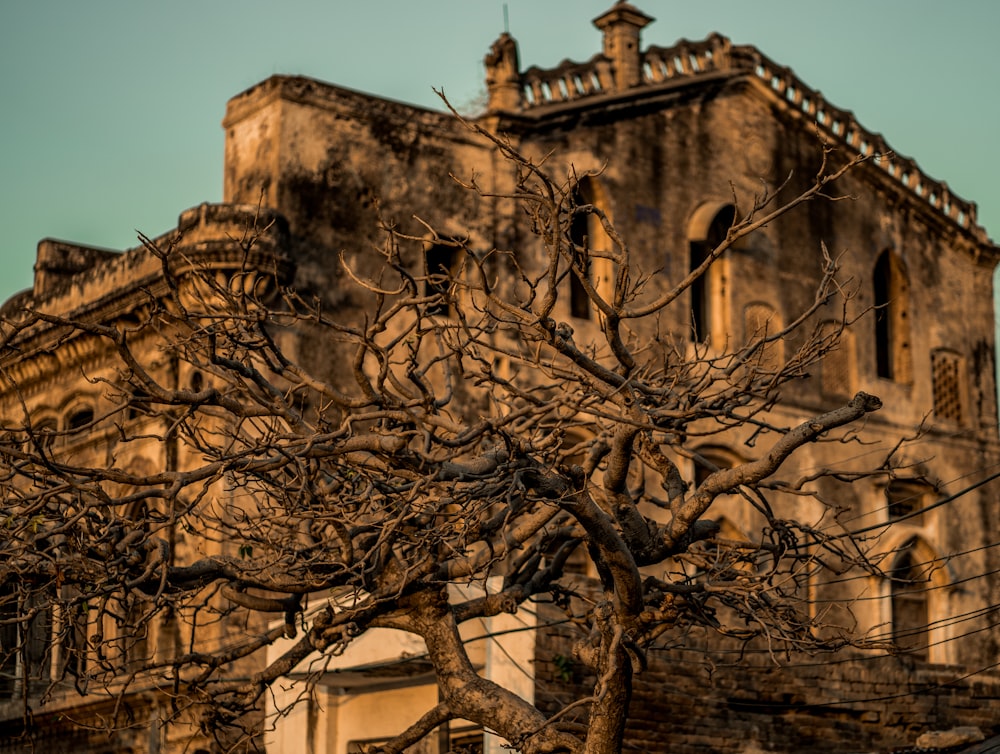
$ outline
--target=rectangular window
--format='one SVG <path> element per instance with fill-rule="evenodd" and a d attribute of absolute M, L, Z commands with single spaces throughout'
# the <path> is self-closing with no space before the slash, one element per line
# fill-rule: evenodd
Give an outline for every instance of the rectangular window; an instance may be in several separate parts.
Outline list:
<path fill-rule="evenodd" d="M 453 277 L 458 273 L 459 259 L 458 249 L 451 245 L 440 244 L 432 246 L 426 250 L 426 275 L 424 285 L 424 295 L 437 298 L 427 306 L 426 313 L 433 316 L 449 316 L 453 313 L 450 298 L 453 293 L 452 289 Z"/>
<path fill-rule="evenodd" d="M 922 518 L 919 512 L 925 505 L 932 490 L 928 485 L 916 481 L 900 480 L 892 480 L 885 490 L 887 503 L 888 519 L 892 521 L 905 518 L 911 525 L 922 526 Z"/>

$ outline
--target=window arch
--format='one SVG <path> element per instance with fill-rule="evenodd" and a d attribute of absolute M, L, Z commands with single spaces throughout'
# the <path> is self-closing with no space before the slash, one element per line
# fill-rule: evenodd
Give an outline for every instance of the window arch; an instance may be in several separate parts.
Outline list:
<path fill-rule="evenodd" d="M 910 534 L 907 538 L 899 540 L 903 543 L 890 551 L 891 559 L 885 573 L 885 587 L 883 593 L 887 610 L 884 618 L 890 627 L 890 634 L 894 643 L 907 655 L 916 659 L 934 662 L 947 662 L 950 649 L 947 626 L 937 624 L 938 620 L 948 614 L 948 595 L 945 589 L 949 583 L 947 571 L 933 549 L 921 536 Z"/>
<path fill-rule="evenodd" d="M 45 412 L 40 415 L 33 417 L 25 427 L 27 444 L 31 450 L 48 450 L 52 448 L 54 440 L 58 435 L 58 421 L 55 415 Z"/>
<path fill-rule="evenodd" d="M 599 255 L 611 251 L 612 242 L 604 227 L 598 214 L 591 212 L 574 212 L 570 223 L 569 238 L 574 247 L 571 252 L 576 260 L 580 249 L 586 250 L 586 265 L 583 272 L 588 282 L 603 298 L 608 299 L 613 295 L 614 271 L 612 261 Z M 578 183 L 572 195 L 572 205 L 574 209 L 590 205 L 600 210 L 610 221 L 611 213 L 606 194 L 600 183 L 591 176 L 584 176 Z M 585 287 L 578 274 L 571 270 L 569 274 L 569 300 L 570 316 L 582 319 L 591 319 L 593 315 L 593 306 Z"/>
<path fill-rule="evenodd" d="M 899 382 L 911 382 L 911 354 L 909 320 L 909 282 L 902 261 L 896 252 L 886 249 L 879 254 L 873 272 L 873 299 L 875 308 L 875 352 L 877 376 Z"/>
<path fill-rule="evenodd" d="M 692 454 L 693 466 L 693 472 L 692 479 L 693 489 L 697 489 L 711 474 L 718 470 L 732 468 L 744 462 L 742 458 L 727 447 L 715 445 L 707 445 L 696 448 Z"/>
<path fill-rule="evenodd" d="M 726 332 L 725 313 L 725 275 L 723 259 L 718 259 L 696 280 L 691 284 L 690 293 L 692 335 L 696 342 L 704 342 L 714 335 L 724 337 Z M 728 204 L 710 203 L 703 205 L 696 210 L 689 225 L 689 272 L 698 269 L 721 243 L 725 241 L 729 230 L 736 218 L 735 206 Z"/>
<path fill-rule="evenodd" d="M 82 429 L 91 424 L 94 420 L 94 410 L 90 406 L 84 405 L 78 405 L 67 413 L 65 421 L 65 429 L 69 431 L 74 431 Z"/>

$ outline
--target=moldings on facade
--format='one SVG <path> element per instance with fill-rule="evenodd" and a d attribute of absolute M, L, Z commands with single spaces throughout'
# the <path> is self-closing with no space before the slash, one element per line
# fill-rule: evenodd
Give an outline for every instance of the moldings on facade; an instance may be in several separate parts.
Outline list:
<path fill-rule="evenodd" d="M 590 171 L 574 201 L 614 219 L 655 294 L 689 273 L 719 244 L 737 212 L 732 196 L 753 197 L 762 179 L 816 166 L 821 142 L 872 158 L 840 188 L 860 201 L 809 205 L 733 247 L 660 323 L 680 351 L 710 353 L 714 344 L 756 342 L 763 369 L 795 353 L 799 340 L 767 341 L 810 304 L 821 272 L 821 241 L 835 257 L 859 294 L 842 309 L 826 301 L 813 316 L 815 332 L 841 346 L 787 391 L 788 402 L 774 416 L 788 426 L 863 390 L 882 397 L 886 408 L 867 422 L 865 438 L 887 447 L 922 428 L 920 451 L 901 459 L 909 474 L 825 494 L 824 504 L 784 500 L 825 525 L 861 528 L 899 519 L 899 526 L 878 552 L 904 551 L 891 568 L 898 580 L 871 576 L 809 584 L 815 609 L 895 635 L 924 617 L 934 625 L 911 658 L 859 653 L 854 662 L 779 664 L 764 653 L 747 653 L 744 665 L 707 664 L 705 657 L 744 657 L 742 644 L 695 631 L 680 645 L 661 649 L 637 682 L 627 737 L 638 750 L 682 753 L 778 751 L 884 752 L 911 743 L 918 731 L 973 725 L 996 734 L 1000 677 L 978 671 L 997 662 L 989 610 L 961 642 L 951 620 L 995 604 L 998 584 L 978 577 L 1000 569 L 994 548 L 1000 514 L 995 486 L 956 496 L 969 476 L 1000 465 L 994 363 L 992 271 L 1000 253 L 976 221 L 976 204 L 960 199 L 844 111 L 752 46 L 735 46 L 723 35 L 642 49 L 640 33 L 653 19 L 624 1 L 593 21 L 603 34 L 603 50 L 587 62 L 521 70 L 515 39 L 502 34 L 486 57 L 487 111 L 472 120 L 534 156 L 549 155 L 552 171 Z M 0 366 L 7 381 L 0 394 L 5 420 L 26 422 L 35 443 L 49 442 L 129 468 L 154 469 L 185 460 L 174 446 L 121 441 L 114 424 L 140 426 L 150 439 L 170 434 L 142 413 L 143 395 L 119 393 L 109 347 L 82 333 L 67 338 L 60 317 L 128 329 L 159 304 L 167 285 L 156 249 L 173 248 L 171 272 L 210 271 L 209 285 L 262 298 L 286 284 L 318 300 L 339 323 L 356 321 L 360 304 L 344 281 L 374 268 L 371 239 L 383 218 L 424 243 L 403 262 L 419 275 L 454 266 L 449 242 L 513 253 L 524 270 L 536 270 L 539 248 L 506 195 L 515 188 L 513 175 L 454 117 L 298 76 L 273 76 L 229 100 L 225 117 L 224 202 L 186 209 L 175 228 L 123 254 L 46 238 L 39 244 L 34 287 L 3 304 L 4 318 L 44 312 Z M 345 754 L 386 736 L 437 699 L 420 645 L 387 631 L 367 635 L 321 673 L 314 694 L 288 716 L 272 716 L 264 740 L 269 754 L 306 751 Z M 553 713 L 584 693 L 586 674 L 571 658 L 571 627 L 526 631 L 553 618 L 547 605 L 468 628 L 477 669 Z M 153 754 L 206 751 L 209 744 L 190 724 L 161 724 L 164 698 L 145 686 L 128 698 L 147 731 L 122 733 L 116 750 Z M 105 753 L 107 742 L 59 723 L 67 711 L 85 718 L 106 713 L 105 702 L 58 695 L 35 710 L 43 729 L 39 749 Z M 734 429 L 731 446 L 697 445 L 685 470 L 690 478 L 758 452 L 755 431 Z M 303 330 L 283 333 L 289 352 L 335 379 L 347 374 L 342 353 Z M 196 366 L 173 361 L 163 336 L 145 333 L 135 339 L 173 384 L 198 393 L 208 385 Z M 582 343 L 601 325 L 596 311 L 575 303 L 569 280 L 553 316 Z M 756 511 L 735 493 L 720 502 L 718 526 L 732 540 L 759 529 Z M 866 446 L 805 448 L 797 471 L 853 462 Z M 24 751 L 17 700 L 0 701 L 0 753 Z M 932 572 L 930 597 L 906 587 L 923 564 L 962 550 L 976 554 Z M 599 251 L 610 242 L 594 211 L 572 230 L 578 243 Z M 453 737 L 499 754 L 504 742 L 456 723 Z M 275 699 L 295 698 L 310 670 L 307 662 L 292 670 Z M 164 623 L 153 637 L 166 653 L 183 642 L 180 628 Z M 616 273 L 610 259 L 597 259 L 588 282 L 600 290 Z M 200 548 L 195 532 L 178 535 L 178 558 L 194 559 Z M 950 507 L 912 516 L 914 498 L 930 502 L 954 494 Z M 477 197 L 452 180 L 472 175 L 491 197 Z M 444 752 L 446 735 L 428 744 L 421 754 Z M 108 418 L 103 430 L 84 437 L 84 428 Z M 218 631 L 247 630 L 233 622 Z"/>

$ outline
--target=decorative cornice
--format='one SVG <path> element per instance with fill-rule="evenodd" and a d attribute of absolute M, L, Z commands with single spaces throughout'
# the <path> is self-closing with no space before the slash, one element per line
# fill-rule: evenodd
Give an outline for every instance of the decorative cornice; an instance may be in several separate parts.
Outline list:
<path fill-rule="evenodd" d="M 165 252 L 168 272 L 180 280 L 195 271 L 210 275 L 216 284 L 259 295 L 291 281 L 295 266 L 288 252 L 290 244 L 287 220 L 277 212 L 248 205 L 226 204 L 202 204 L 179 215 L 178 227 L 154 240 L 151 244 Z M 141 247 L 120 254 L 106 255 L 76 274 L 65 274 L 59 286 L 32 296 L 17 295 L 18 312 L 8 302 L 3 312 L 14 323 L 23 309 L 38 312 L 73 322 L 111 324 L 132 315 L 169 292 L 163 260 L 147 248 Z M 99 363 L 104 351 L 95 336 L 55 323 L 40 321 L 19 332 L 0 368 L 25 391 L 52 373 L 79 368 L 83 363 Z M 73 255 L 73 246 L 60 242 L 59 248 Z"/>
<path fill-rule="evenodd" d="M 679 84 L 695 85 L 728 77 L 748 77 L 762 85 L 784 109 L 809 118 L 829 143 L 845 145 L 853 151 L 872 158 L 872 163 L 913 198 L 984 244 L 991 243 L 984 228 L 978 224 L 976 204 L 956 196 L 945 182 L 933 179 L 921 170 L 915 161 L 892 150 L 882 135 L 867 130 L 858 122 L 853 113 L 830 104 L 819 91 L 808 86 L 787 67 L 778 64 L 751 45 L 734 46 L 728 38 L 715 33 L 702 41 L 681 40 L 671 47 L 650 46 L 641 56 L 642 80 L 638 86 L 620 92 L 616 86 L 611 61 L 601 53 L 582 63 L 565 60 L 553 68 L 545 69 L 534 66 L 521 73 L 519 78 L 521 95 L 516 108 L 496 114 L 540 119 L 550 112 L 560 112 L 573 105 L 583 108 L 611 98 L 647 98 L 658 90 L 674 88 Z"/>

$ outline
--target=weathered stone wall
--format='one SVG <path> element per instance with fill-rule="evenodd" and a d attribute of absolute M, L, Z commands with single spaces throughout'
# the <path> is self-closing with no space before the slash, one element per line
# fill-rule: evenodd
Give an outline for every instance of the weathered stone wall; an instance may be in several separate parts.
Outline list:
<path fill-rule="evenodd" d="M 382 222 L 419 238 L 430 233 L 415 217 L 424 219 L 443 235 L 470 235 L 484 243 L 492 242 L 494 222 L 488 203 L 460 186 L 454 177 L 471 179 L 474 168 L 486 175 L 484 189 L 490 189 L 490 158 L 482 142 L 451 116 L 396 103 L 300 77 L 277 76 L 230 100 L 226 118 L 226 159 L 224 197 L 227 202 L 258 202 L 277 209 L 289 220 L 299 273 L 295 283 L 336 303 L 351 293 L 341 278 L 340 253 L 361 272 L 373 269 L 378 258 L 373 249 L 383 244 Z M 401 253 L 413 255 L 415 250 L 404 248 Z"/>
<path fill-rule="evenodd" d="M 1000 732 L 994 711 L 1000 702 L 1000 677 L 994 671 L 966 679 L 960 666 L 931 666 L 884 654 L 826 655 L 771 655 L 761 646 L 751 646 L 743 653 L 735 642 L 693 631 L 665 638 L 665 643 L 679 648 L 650 650 L 648 668 L 636 677 L 626 737 L 629 747 L 650 753 L 691 754 L 758 754 L 763 751 L 790 754 L 885 752 L 913 744 L 920 733 L 968 725 L 979 727 L 987 736 Z M 535 660 L 537 704 L 549 714 L 591 692 L 593 679 L 572 656 L 572 644 L 581 637 L 563 627 L 539 634 Z"/>
<path fill-rule="evenodd" d="M 845 201 L 815 200 L 736 245 L 713 273 L 717 348 L 745 339 L 744 313 L 751 305 L 768 304 L 786 324 L 812 303 L 825 243 L 853 297 L 838 390 L 823 384 L 825 366 L 785 390 L 792 404 L 772 417 L 786 425 L 838 404 L 857 389 L 880 395 L 886 407 L 865 428 L 872 445 L 814 444 L 781 472 L 787 480 L 832 463 L 859 469 L 929 417 L 920 441 L 900 454 L 910 473 L 929 478 L 938 496 L 954 494 L 1000 463 L 997 441 L 991 272 L 996 249 L 904 189 L 881 168 L 865 165 L 830 189 Z M 483 198 L 454 181 L 475 178 L 485 191 L 510 189 L 511 173 L 484 142 L 451 117 L 297 77 L 275 76 L 232 99 L 226 112 L 225 207 L 193 209 L 180 218 L 187 250 L 200 253 L 240 229 L 233 219 L 259 203 L 275 213 L 269 251 L 279 254 L 290 281 L 305 296 L 317 294 L 338 319 L 358 319 L 367 300 L 345 276 L 340 257 L 361 275 L 377 268 L 383 221 L 414 237 L 399 249 L 405 262 L 418 270 L 429 232 L 416 215 L 443 235 L 469 237 L 476 249 L 512 249 L 525 269 L 536 268 L 544 255 L 523 214 L 506 202 Z M 986 617 L 960 618 L 1000 601 L 1000 580 L 982 577 L 1000 570 L 1000 557 L 991 541 L 1000 527 L 1000 498 L 994 485 L 966 494 L 873 544 L 885 552 L 917 536 L 939 554 L 969 553 L 949 561 L 931 604 L 938 626 L 930 664 L 868 654 L 853 662 L 809 657 L 778 661 L 755 649 L 733 668 L 734 653 L 696 633 L 681 638 L 683 648 L 651 652 L 651 668 L 638 679 L 628 740 L 639 749 L 670 752 L 855 751 L 911 744 L 919 731 L 970 723 L 991 731 L 1000 681 L 986 674 L 955 680 L 994 661 L 1000 650 Z M 807 119 L 753 75 L 712 75 L 586 100 L 485 118 L 480 122 L 508 133 L 527 156 L 542 158 L 556 175 L 595 170 L 602 206 L 627 240 L 635 268 L 652 275 L 646 301 L 679 281 L 690 269 L 690 242 L 715 211 L 734 201 L 742 214 L 762 190 L 780 190 L 778 203 L 807 186 L 821 163 L 821 145 Z M 85 312 L 102 318 L 128 317 L 139 287 L 159 285 L 157 262 L 141 249 L 120 256 L 43 241 L 36 288 L 29 297 L 56 313 Z M 41 343 L 17 368 L 29 412 L 60 419 L 81 399 L 103 411 L 109 404 L 84 376 L 114 378 L 108 354 L 82 338 L 47 356 Z M 897 255 L 907 278 L 908 372 L 904 380 L 877 376 L 873 278 L 877 258 L 888 249 Z M 775 493 L 772 502 L 778 514 L 823 523 L 832 532 L 886 522 L 885 480 L 838 486 L 825 482 L 822 492 L 832 508 Z M 830 608 L 831 621 L 873 628 L 886 621 L 883 581 L 855 575 L 813 584 L 815 604 Z M 570 649 L 573 637 L 555 631 L 538 636 L 536 700 L 551 713 L 586 690 Z M 277 335 L 307 369 L 347 382 L 352 378 L 340 348 L 317 331 L 305 327 Z M 962 419 L 935 417 L 932 353 L 943 348 L 961 358 Z M 663 319 L 665 333 L 683 345 L 691 340 L 691 298 L 684 294 Z M 716 511 L 747 534 L 762 522 L 735 497 L 720 502 Z M 747 431 L 736 430 L 724 437 L 729 450 L 747 459 L 764 451 L 769 437 L 754 446 Z M 833 299 L 783 348 L 792 353 L 812 327 L 841 316 L 840 302 Z M 86 451 L 130 461 L 109 437 L 94 436 Z M 557 311 L 585 341 L 597 322 L 573 318 L 564 302 Z M 158 467 L 169 462 L 133 445 L 134 458 Z M 138 738 L 115 742 L 114 750 L 145 748 Z M 171 377 L 183 385 L 192 375 L 182 369 Z M 99 752 L 101 741 L 71 745 Z"/>
<path fill-rule="evenodd" d="M 759 299 L 771 302 L 787 323 L 811 303 L 822 271 L 822 242 L 842 268 L 841 277 L 855 295 L 847 313 L 858 320 L 851 329 L 856 359 L 855 387 L 880 395 L 887 406 L 875 420 L 916 426 L 931 409 L 930 351 L 940 347 L 955 350 L 967 359 L 969 380 L 969 430 L 982 429 L 981 438 L 993 441 L 996 412 L 992 357 L 992 254 L 984 254 L 974 236 L 910 197 L 877 166 L 862 166 L 832 185 L 827 193 L 847 197 L 836 203 L 817 198 L 736 245 L 724 266 L 730 338 L 741 339 L 743 307 Z M 637 97 L 635 104 L 604 112 L 584 104 L 537 121 L 505 124 L 519 132 L 527 155 L 552 154 L 547 163 L 553 171 L 602 169 L 598 179 L 610 200 L 609 210 L 629 244 L 633 264 L 653 275 L 649 294 L 678 282 L 688 270 L 688 239 L 692 222 L 701 207 L 737 201 L 741 214 L 764 189 L 773 192 L 787 180 L 787 185 L 776 195 L 779 203 L 808 186 L 822 162 L 822 142 L 797 113 L 785 113 L 755 80 L 737 78 L 696 86 L 681 86 L 663 94 L 652 104 Z M 909 279 L 912 378 L 901 384 L 876 377 L 872 280 L 877 255 L 890 248 L 901 256 Z M 678 335 L 685 338 L 690 322 L 689 298 L 682 297 L 670 314 Z M 810 408 L 823 400 L 814 381 L 791 387 L 791 393 Z M 831 300 L 816 320 L 840 317 L 840 301 Z M 830 156 L 833 167 L 847 157 L 845 146 Z M 792 337 L 785 350 L 794 349 L 805 333 Z"/>
<path fill-rule="evenodd" d="M 7 428 L 32 423 L 37 433 L 54 432 L 48 449 L 57 458 L 97 468 L 116 468 L 138 475 L 184 469 L 196 463 L 196 452 L 180 444 L 163 415 L 149 416 L 127 386 L 127 368 L 111 340 L 80 332 L 70 335 L 56 324 L 41 322 L 21 335 L 18 358 L 7 358 L 0 364 L 6 379 L 17 387 L 0 392 L 0 419 Z M 209 751 L 208 736 L 199 730 L 198 710 L 189 709 L 192 699 L 172 700 L 141 677 L 133 678 L 117 706 L 107 692 L 83 694 L 71 673 L 63 671 L 66 649 L 54 640 L 45 654 L 28 693 L 32 724 L 29 736 L 20 737 L 25 705 L 21 681 L 0 702 L 0 752 L 155 752 L 159 753 Z M 156 317 L 150 296 L 163 295 L 166 284 L 161 260 L 142 247 L 118 255 L 47 240 L 40 245 L 46 264 L 36 272 L 36 285 L 23 298 L 40 312 L 116 326 L 128 332 L 130 349 L 153 378 L 172 388 L 190 388 L 196 368 L 178 359 L 170 324 L 149 325 Z M 245 258 L 236 242 L 258 216 L 255 208 L 232 205 L 202 205 L 182 213 L 177 224 L 184 235 L 170 263 L 184 291 L 186 273 L 197 267 L 225 286 L 237 280 L 258 290 L 275 287 L 274 273 L 286 274 L 287 227 L 281 218 L 264 212 L 257 219 L 269 227 L 250 256 Z M 169 614 L 157 614 L 146 626 L 135 661 L 168 660 L 191 646 L 193 631 L 190 615 L 182 607 Z M 101 634 L 110 644 L 101 648 L 103 662 L 123 662 L 125 635 L 113 608 L 85 613 L 84 630 L 90 638 Z M 214 542 L 189 530 L 163 531 L 170 541 L 173 564 L 186 564 L 215 551 L 236 555 L 236 544 Z M 257 630 L 256 616 L 243 613 L 198 626 L 198 638 L 208 646 L 224 646 L 234 634 Z M 247 675 L 257 670 L 257 659 L 236 659 L 227 670 L 234 675 Z M 177 236 L 169 232 L 157 240 L 165 249 Z M 131 525 L 128 511 L 117 511 L 119 525 Z M 92 668 L 98 654 L 88 648 L 86 663 Z M 215 491 L 220 498 L 226 493 L 219 483 Z M 106 732 L 115 718 L 118 731 Z M 7 316 L 22 316 L 17 310 L 7 310 Z"/>
<path fill-rule="evenodd" d="M 760 300 L 775 307 L 786 324 L 811 303 L 821 270 L 821 241 L 838 261 L 852 298 L 846 312 L 854 321 L 841 347 L 850 350 L 850 393 L 860 389 L 881 396 L 886 406 L 865 427 L 866 445 L 806 447 L 778 476 L 788 481 L 819 467 L 860 468 L 923 422 L 927 433 L 896 456 L 905 466 L 900 475 L 925 476 L 935 487 L 935 499 L 954 494 L 990 473 L 998 463 L 992 337 L 992 258 L 969 233 L 911 198 L 878 167 L 862 166 L 831 187 L 830 192 L 850 198 L 835 202 L 816 199 L 734 247 L 723 266 L 727 337 L 740 340 L 744 307 Z M 718 654 L 716 644 L 695 635 L 683 639 L 685 649 L 651 654 L 651 669 L 638 679 L 628 740 L 642 750 L 680 752 L 773 750 L 791 752 L 884 750 L 913 743 L 919 732 L 966 724 L 994 730 L 989 710 L 1000 691 L 1000 680 L 986 674 L 952 684 L 966 672 L 990 665 L 999 648 L 984 608 L 997 604 L 995 533 L 1000 525 L 997 485 L 969 492 L 917 519 L 893 525 L 890 535 L 872 534 L 874 551 L 887 552 L 916 536 L 939 554 L 968 553 L 950 561 L 928 598 L 933 621 L 929 663 L 870 654 L 859 659 L 793 658 L 783 670 L 753 651 L 739 668 L 725 667 L 736 655 Z M 771 190 L 787 179 L 779 201 L 806 187 L 820 166 L 821 144 L 797 114 L 788 115 L 754 80 L 732 80 L 664 94 L 657 106 L 639 101 L 604 112 L 592 107 L 564 108 L 539 122 L 514 122 L 529 154 L 552 154 L 549 164 L 604 170 L 598 178 L 610 200 L 608 209 L 629 242 L 633 262 L 654 274 L 650 288 L 661 292 L 688 272 L 688 230 L 700 207 L 736 200 L 744 212 L 765 183 Z M 909 283 L 908 319 L 911 372 L 905 379 L 885 379 L 876 372 L 873 277 L 877 256 L 888 248 L 900 255 Z M 777 494 L 768 497 L 779 516 L 824 522 L 828 532 L 867 528 L 887 521 L 884 479 L 824 487 L 826 502 L 844 508 L 838 519 L 815 503 Z M 884 638 L 891 632 L 884 580 L 853 573 L 844 578 L 825 577 L 812 585 L 816 610 L 828 610 L 831 624 L 858 625 Z M 931 352 L 942 347 L 960 353 L 967 368 L 962 421 L 934 416 Z M 566 683 L 569 643 L 542 636 L 537 653 L 538 698 L 550 711 L 590 690 Z M 781 416 L 786 425 L 844 400 L 823 388 L 818 367 L 812 377 L 784 390 L 792 405 Z M 752 534 L 764 521 L 734 496 L 712 509 Z M 754 457 L 769 445 L 766 438 L 751 448 L 748 431 L 733 430 L 724 442 L 742 457 Z M 670 319 L 678 339 L 689 338 L 690 304 L 683 298 Z M 840 317 L 842 302 L 833 300 L 814 317 L 815 324 Z M 801 342 L 802 332 L 784 344 L 788 354 Z M 924 694 L 910 694 L 918 688 L 947 683 Z"/>

